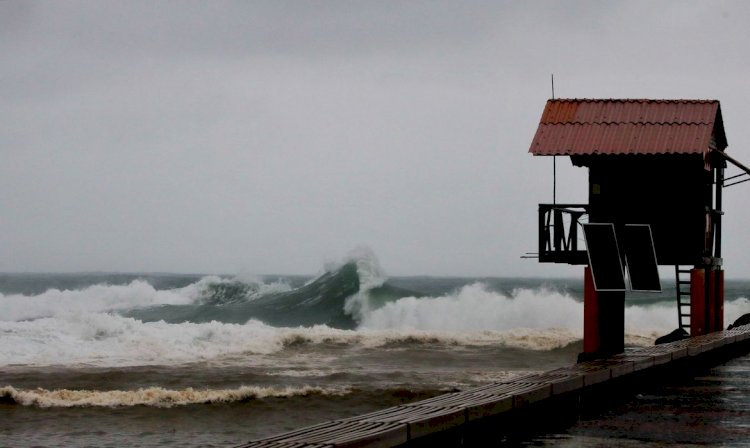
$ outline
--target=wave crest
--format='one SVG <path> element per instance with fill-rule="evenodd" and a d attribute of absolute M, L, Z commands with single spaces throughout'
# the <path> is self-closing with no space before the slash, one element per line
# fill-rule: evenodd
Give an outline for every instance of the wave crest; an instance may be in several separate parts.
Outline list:
<path fill-rule="evenodd" d="M 246 280 L 212 277 L 206 277 L 195 284 L 190 286 L 191 289 L 197 290 L 197 294 L 191 294 L 191 296 L 196 297 L 195 302 L 200 304 L 222 306 L 246 302 L 254 300 L 268 295 L 286 293 L 292 290 L 291 286 L 286 283 L 279 281 L 271 283 L 266 283 L 259 280 Z"/>
<path fill-rule="evenodd" d="M 41 294 L 30 296 L 19 294 L 4 295 L 0 293 L 0 321 L 14 321 L 34 319 L 49 317 L 65 314 L 88 312 L 107 312 L 159 305 L 181 305 L 193 303 L 199 296 L 197 287 L 198 283 L 183 288 L 172 290 L 158 290 L 144 280 L 135 280 L 126 285 L 117 285 L 97 284 L 78 290 L 65 290 L 51 289 Z"/>
<path fill-rule="evenodd" d="M 249 301 L 272 294 L 278 294 L 290 291 L 292 287 L 282 282 L 265 283 L 259 280 L 249 281 L 207 275 L 196 282 L 181 288 L 160 290 L 143 280 L 134 280 L 127 284 L 121 285 L 98 284 L 75 290 L 50 289 L 40 294 L 34 295 L 11 294 L 7 295 L 0 294 L 0 320 L 9 321 L 17 321 L 43 318 L 72 313 L 95 312 L 117 312 L 166 305 L 181 305 L 204 304 L 221 306 Z"/>
<path fill-rule="evenodd" d="M 297 387 L 272 387 L 244 386 L 234 389 L 200 389 L 188 388 L 180 390 L 171 390 L 158 387 L 144 388 L 130 391 L 114 390 L 107 391 L 91 390 L 74 390 L 64 389 L 50 390 L 39 388 L 31 390 L 17 389 L 11 386 L 0 387 L 0 402 L 8 402 L 28 406 L 34 406 L 43 408 L 78 407 L 125 407 L 140 406 L 161 407 L 165 408 L 195 404 L 226 403 L 246 401 L 256 399 L 319 395 L 347 395 L 351 391 L 346 388 L 326 388 L 309 386 Z"/>

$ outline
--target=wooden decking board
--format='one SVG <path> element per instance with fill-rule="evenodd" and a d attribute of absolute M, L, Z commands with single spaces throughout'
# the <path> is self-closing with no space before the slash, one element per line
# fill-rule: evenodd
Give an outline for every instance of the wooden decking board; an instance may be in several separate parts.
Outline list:
<path fill-rule="evenodd" d="M 513 380 L 508 381 L 498 382 L 489 384 L 485 386 L 474 388 L 470 391 L 477 393 L 496 395 L 505 395 L 509 394 L 513 395 L 520 392 L 523 392 L 529 389 L 534 389 L 538 387 L 538 384 L 533 382 L 520 382 Z"/>
<path fill-rule="evenodd" d="M 263 441 L 275 443 L 271 445 L 243 445 L 249 447 L 273 446 L 279 448 L 281 443 L 304 443 L 300 446 L 323 446 L 338 445 L 342 443 L 348 443 L 354 440 L 360 440 L 362 443 L 372 441 L 373 443 L 362 444 L 361 446 L 391 446 L 403 437 L 403 444 L 407 441 L 405 426 L 397 423 L 369 422 L 343 421 L 332 421 L 262 440 Z M 379 444 L 380 439 L 386 440 L 386 444 Z"/>
<path fill-rule="evenodd" d="M 466 400 L 472 394 L 473 390 L 466 390 L 468 391 L 455 392 L 437 396 L 416 402 L 407 403 L 402 406 L 428 406 L 439 407 L 454 406 L 454 403 L 460 403 Z"/>
<path fill-rule="evenodd" d="M 491 394 L 498 395 L 507 394 L 514 387 L 510 386 L 511 383 L 504 381 L 495 382 L 473 388 L 468 392 L 484 394 Z"/>
<path fill-rule="evenodd" d="M 498 395 L 469 391 L 468 393 L 454 396 L 449 400 L 443 402 L 444 405 L 466 410 L 468 420 L 474 419 L 480 416 L 489 416 L 494 415 L 511 410 L 513 407 L 513 395 L 509 393 Z"/>
<path fill-rule="evenodd" d="M 449 407 L 459 407 L 473 399 L 474 392 L 471 390 L 461 392 L 453 393 L 435 397 L 431 399 L 405 404 L 404 406 L 415 407 L 419 406 L 422 407 L 436 407 L 440 408 Z"/>
<path fill-rule="evenodd" d="M 728 330 L 724 330 L 723 332 L 727 337 L 731 337 L 735 338 L 733 342 L 740 342 L 742 339 L 742 335 L 746 332 L 736 329 L 732 328 L 734 329 Z"/>
<path fill-rule="evenodd" d="M 583 378 L 585 387 L 601 383 L 607 381 L 611 378 L 611 371 L 608 369 L 599 369 L 593 370 L 584 373 Z"/>
<path fill-rule="evenodd" d="M 497 382 L 459 392 L 455 392 L 346 419 L 330 421 L 241 445 L 237 448 L 365 448 L 387 447 L 404 444 L 412 439 L 453 428 L 468 422 L 498 415 L 559 394 L 576 391 L 615 378 L 689 356 L 695 356 L 715 350 L 723 346 L 736 344 L 750 339 L 750 324 L 741 327 L 656 346 L 633 349 L 606 359 L 585 362 L 541 373 L 528 374 L 505 381 Z"/>
<path fill-rule="evenodd" d="M 670 347 L 671 360 L 674 361 L 681 358 L 688 356 L 688 345 L 686 341 L 679 341 Z"/>
<path fill-rule="evenodd" d="M 273 445 L 262 446 L 265 448 L 326 448 L 333 448 L 335 445 L 328 445 L 312 444 L 305 442 L 273 442 Z"/>
<path fill-rule="evenodd" d="M 739 332 L 738 332 L 733 329 L 731 330 L 725 330 L 721 332 L 720 332 L 724 338 L 726 342 L 726 344 L 732 344 L 738 341 L 738 336 Z"/>
<path fill-rule="evenodd" d="M 440 400 L 421 401 L 405 405 L 406 406 L 430 406 L 449 407 L 455 409 L 465 411 L 467 421 L 499 414 L 513 409 L 513 394 L 495 395 L 476 392 L 473 389 L 468 391 L 459 393 L 455 393 L 440 397 Z"/>
<path fill-rule="evenodd" d="M 608 358 L 601 360 L 594 360 L 577 364 L 574 369 L 579 369 L 585 374 L 584 379 L 584 385 L 586 386 L 598 383 L 613 378 L 632 373 L 634 369 L 632 361 L 622 360 Z"/>
<path fill-rule="evenodd" d="M 511 380 L 509 381 L 499 382 L 472 389 L 471 391 L 477 394 L 504 397 L 512 397 L 514 407 L 519 407 L 547 398 L 551 395 L 551 385 L 548 383 L 522 382 Z"/>
<path fill-rule="evenodd" d="M 316 443 L 332 444 L 338 446 L 345 444 L 350 445 L 356 441 L 359 446 L 377 447 L 380 446 L 392 446 L 398 443 L 405 443 L 407 440 L 405 428 L 400 424 L 396 423 L 388 424 L 380 422 L 360 422 L 363 423 L 359 425 L 348 423 L 328 434 L 320 434 L 319 437 L 305 438 L 305 441 Z"/>
<path fill-rule="evenodd" d="M 652 356 L 654 359 L 654 365 L 661 365 L 672 361 L 672 354 L 674 349 L 667 344 L 645 347 L 626 352 L 626 354 L 632 356 L 637 355 Z"/>
<path fill-rule="evenodd" d="M 544 400 L 550 397 L 552 388 L 550 384 L 530 384 L 525 387 L 525 389 L 513 395 L 513 400 L 514 408 L 518 408 Z"/>
<path fill-rule="evenodd" d="M 490 395 L 476 394 L 471 401 L 465 404 L 466 418 L 468 422 L 483 418 L 499 415 L 512 410 L 514 405 L 514 401 L 512 395 Z"/>
<path fill-rule="evenodd" d="M 514 381 L 542 384 L 551 384 L 551 395 L 557 395 L 574 391 L 583 388 L 583 375 L 575 373 L 566 373 L 560 372 L 558 373 L 548 372 L 543 373 L 531 374 L 515 378 Z"/>
<path fill-rule="evenodd" d="M 350 422 L 332 421 L 333 425 L 304 434 L 292 436 L 288 441 L 302 441 L 312 443 L 331 444 L 339 437 L 346 434 L 359 433 L 363 435 L 372 428 L 372 423 L 359 424 L 356 422 Z"/>
<path fill-rule="evenodd" d="M 363 432 L 356 433 L 342 434 L 332 441 L 334 446 L 338 448 L 380 448 L 384 448 L 402 444 L 408 442 L 408 432 L 403 424 L 384 424 L 382 423 L 377 426 L 373 426 Z"/>
<path fill-rule="evenodd" d="M 513 380 L 509 382 L 497 383 L 486 388 L 477 388 L 476 392 L 489 395 L 497 395 L 502 396 L 509 395 L 513 395 L 513 407 L 517 407 L 536 402 L 549 397 L 552 393 L 552 388 L 549 383 L 543 383 L 525 382 Z"/>
<path fill-rule="evenodd" d="M 335 445 L 331 445 L 331 448 L 388 448 L 404 444 L 399 437 L 399 440 L 393 439 L 383 438 L 382 435 L 378 435 L 375 439 L 372 435 L 365 438 L 357 438 L 346 441 L 338 441 Z"/>
<path fill-rule="evenodd" d="M 403 405 L 390 408 L 382 412 L 370 414 L 361 418 L 357 421 L 368 421 L 390 423 L 397 423 L 405 425 L 407 433 L 409 439 L 420 437 L 431 433 L 445 430 L 466 423 L 466 413 L 463 407 L 444 405 L 422 406 L 420 401 L 407 405 Z"/>
<path fill-rule="evenodd" d="M 712 333 L 693 338 L 691 338 L 692 346 L 696 347 L 701 345 L 703 348 L 703 352 L 717 348 L 722 346 L 726 344 L 726 338 L 722 334 L 718 333 Z"/>
<path fill-rule="evenodd" d="M 731 331 L 736 332 L 737 337 L 737 341 L 743 341 L 749 339 L 750 339 L 750 324 L 747 324 L 747 325 L 736 327 L 731 330 L 728 331 Z"/>
<path fill-rule="evenodd" d="M 597 371 L 597 368 L 603 370 L 609 369 L 610 374 L 610 378 L 614 378 L 634 372 L 633 361 L 624 360 L 620 359 L 608 358 L 607 359 L 601 360 L 589 361 L 589 363 L 592 367 L 592 371 Z"/>
<path fill-rule="evenodd" d="M 655 356 L 646 354 L 641 355 L 633 353 L 624 353 L 613 356 L 612 359 L 619 360 L 627 361 L 633 363 L 633 371 L 639 371 L 651 368 L 655 365 Z"/>
<path fill-rule="evenodd" d="M 711 349 L 713 345 L 710 341 L 694 339 L 691 339 L 687 347 L 689 357 L 690 356 L 696 356 L 707 351 Z"/>
<path fill-rule="evenodd" d="M 337 421 L 327 421 L 311 426 L 305 427 L 295 430 L 267 437 L 256 442 L 264 442 L 283 441 L 288 442 L 301 434 L 303 436 L 307 434 L 315 433 L 321 430 L 328 428 L 337 424 Z"/>
<path fill-rule="evenodd" d="M 666 354 L 654 355 L 654 366 L 666 364 L 672 361 L 672 354 L 670 353 L 664 353 Z"/>
<path fill-rule="evenodd" d="M 425 410 L 413 406 L 409 407 L 405 405 L 394 406 L 381 412 L 370 414 L 365 416 L 352 418 L 351 420 L 370 422 L 400 422 L 405 423 L 408 418 L 417 415 L 424 414 Z M 433 412 L 439 412 L 442 408 L 435 407 L 429 409 Z"/>
<path fill-rule="evenodd" d="M 732 339 L 730 335 L 726 334 L 725 335 L 723 331 L 715 333 L 714 333 L 707 335 L 712 337 L 709 339 L 711 339 L 715 342 L 717 347 L 721 347 L 722 346 L 730 343 L 733 342 L 733 337 Z"/>
<path fill-rule="evenodd" d="M 422 401 L 390 408 L 381 412 L 372 413 L 357 419 L 357 421 L 367 421 L 391 423 L 397 423 L 405 425 L 409 439 L 418 438 L 436 432 L 443 431 L 462 424 L 466 423 L 466 410 L 460 403 L 467 402 L 467 397 L 456 401 L 454 406 L 449 402 L 442 404 L 432 402 L 424 406 Z M 450 394 L 454 396 L 459 394 Z"/>
<path fill-rule="evenodd" d="M 559 395 L 579 390 L 584 387 L 584 377 L 581 375 L 573 375 L 568 377 L 564 380 L 559 380 L 551 383 L 551 391 L 552 395 Z"/>
<path fill-rule="evenodd" d="M 427 406 L 411 406 L 410 408 L 417 411 L 402 421 L 411 424 L 415 423 L 432 425 L 433 424 L 456 426 L 465 422 L 465 413 L 463 408 L 448 406 L 442 408 L 438 408 Z"/>
<path fill-rule="evenodd" d="M 645 347 L 639 347 L 635 349 L 626 350 L 624 354 L 629 355 L 651 355 L 670 354 L 674 349 L 673 344 L 660 344 L 662 345 L 657 345 Z"/>
<path fill-rule="evenodd" d="M 611 372 L 612 378 L 616 378 L 625 375 L 634 373 L 634 361 L 623 361 L 621 362 L 616 362 L 611 365 Z"/>
<path fill-rule="evenodd" d="M 540 380 L 536 381 L 516 381 L 495 383 L 470 390 L 465 393 L 455 393 L 437 400 L 431 400 L 427 402 L 417 402 L 405 406 L 434 406 L 438 405 L 461 409 L 465 409 L 471 418 L 492 415 L 540 401 L 550 397 L 552 393 L 552 385 L 548 382 Z"/>
<path fill-rule="evenodd" d="M 305 442 L 289 442 L 279 441 L 260 440 L 252 442 L 236 447 L 237 448 L 334 448 L 334 445 L 327 445 L 313 444 Z"/>
<path fill-rule="evenodd" d="M 390 416 L 398 414 L 403 411 L 404 405 L 399 405 L 393 407 L 387 408 L 369 413 L 356 416 L 344 419 L 341 421 L 384 421 L 382 420 L 390 417 Z"/>
<path fill-rule="evenodd" d="M 609 367 L 589 361 L 587 362 L 579 363 L 575 365 L 558 369 L 551 371 L 556 373 L 560 372 L 572 374 L 578 374 L 582 376 L 584 387 L 586 387 L 606 381 L 611 379 L 611 370 Z"/>
<path fill-rule="evenodd" d="M 426 412 L 413 416 L 407 420 L 409 431 L 409 440 L 414 439 L 428 435 L 433 433 L 447 430 L 461 425 L 466 423 L 467 419 L 465 410 L 461 408 L 445 408 L 440 412 L 431 414 Z"/>

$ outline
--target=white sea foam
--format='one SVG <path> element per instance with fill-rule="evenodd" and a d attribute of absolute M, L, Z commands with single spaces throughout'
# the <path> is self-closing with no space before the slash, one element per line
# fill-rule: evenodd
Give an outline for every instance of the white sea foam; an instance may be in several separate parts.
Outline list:
<path fill-rule="evenodd" d="M 0 294 L 0 320 L 15 321 L 51 317 L 67 313 L 110 312 L 127 310 L 162 305 L 186 305 L 203 301 L 212 284 L 229 284 L 239 280 L 214 276 L 207 276 L 185 287 L 166 290 L 158 290 L 144 280 L 135 280 L 125 285 L 98 284 L 77 290 L 65 290 L 51 289 L 38 295 Z M 265 283 L 259 280 L 241 280 L 250 285 L 248 297 L 244 299 L 249 300 L 269 294 L 289 291 L 291 287 L 287 283 L 279 282 Z"/>
<path fill-rule="evenodd" d="M 359 304 L 360 329 L 370 334 L 379 333 L 389 341 L 410 340 L 440 340 L 462 345 L 480 345 L 501 344 L 506 346 L 534 350 L 548 350 L 565 346 L 582 338 L 582 305 L 567 295 L 547 289 L 534 290 L 526 289 L 517 289 L 509 296 L 488 290 L 484 284 L 477 283 L 463 287 L 454 293 L 439 297 L 406 297 L 372 310 L 368 304 Z"/>
<path fill-rule="evenodd" d="M 366 291 L 383 285 L 388 278 L 381 267 L 378 259 L 373 250 L 367 246 L 363 245 L 355 248 L 349 252 L 343 260 L 326 263 L 324 270 L 320 275 L 337 271 L 345 265 L 349 263 L 354 263 L 357 267 L 360 285 L 360 290 Z M 310 282 L 316 281 L 311 279 Z"/>
<path fill-rule="evenodd" d="M 322 344 L 357 345 L 370 338 L 355 331 L 334 329 L 324 326 L 292 328 L 277 328 L 252 320 L 244 324 L 236 324 L 216 322 L 171 324 L 162 321 L 145 322 L 132 318 L 104 313 L 62 313 L 54 317 L 15 322 L 0 321 L 0 365 L 79 365 L 102 366 L 167 365 L 206 361 L 229 364 L 247 364 L 251 359 L 280 352 L 289 347 L 296 347 L 302 344 Z M 384 340 L 379 336 L 374 336 L 378 340 Z"/>
<path fill-rule="evenodd" d="M 532 290 L 528 289 L 518 289 L 509 296 L 488 290 L 484 284 L 476 283 L 464 287 L 454 293 L 435 298 L 429 297 L 421 298 L 411 297 L 403 298 L 362 315 L 361 328 L 374 329 L 400 329 L 458 331 L 494 330 L 503 331 L 522 328 L 527 329 L 546 329 L 553 328 L 580 329 L 582 319 L 581 304 L 568 295 L 547 289 Z"/>
<path fill-rule="evenodd" d="M 625 313 L 626 327 L 626 342 L 632 345 L 651 345 L 656 338 L 674 330 L 678 325 L 676 303 L 662 303 L 661 304 L 642 306 L 628 306 Z M 750 301 L 744 297 L 736 300 L 725 302 L 724 307 L 725 327 L 741 316 L 750 312 Z"/>
<path fill-rule="evenodd" d="M 250 301 L 271 294 L 276 294 L 291 291 L 292 287 L 287 283 L 280 280 L 274 282 L 268 283 L 257 277 L 244 275 L 230 278 L 223 278 L 212 276 L 201 278 L 203 279 L 178 291 L 184 295 L 198 302 L 202 303 L 211 302 L 212 287 L 220 285 L 227 285 L 231 286 L 237 283 L 244 284 L 247 288 L 245 297 L 229 297 L 231 302 L 246 301 Z"/>
<path fill-rule="evenodd" d="M 456 333 L 485 331 L 493 334 L 488 339 L 511 346 L 532 349 L 547 349 L 563 346 L 582 337 L 583 304 L 567 294 L 548 289 L 518 289 L 507 295 L 489 290 L 481 282 L 464 287 L 453 293 L 438 297 L 406 297 L 376 309 L 370 309 L 368 305 L 359 305 L 360 329 L 416 330 L 426 332 Z M 630 345 L 651 345 L 656 338 L 672 331 L 677 327 L 677 310 L 674 304 L 660 303 L 647 305 L 627 305 L 625 309 L 626 343 Z M 725 303 L 725 321 L 730 323 L 743 314 L 750 313 L 750 301 L 743 298 Z"/>
<path fill-rule="evenodd" d="M 357 330 L 339 330 L 322 325 L 296 328 L 277 328 L 252 320 L 242 324 L 215 322 L 187 323 L 146 322 L 110 313 L 110 311 L 159 304 L 188 304 L 198 300 L 207 284 L 222 280 L 215 277 L 208 277 L 187 287 L 169 291 L 159 291 L 144 282 L 137 281 L 121 286 L 94 286 L 77 291 L 51 291 L 35 296 L 0 296 L 0 365 L 90 365 L 97 366 L 170 365 L 204 361 L 231 364 L 245 364 L 250 360 L 306 345 L 321 346 L 321 350 L 309 349 L 318 357 L 332 356 L 330 350 L 385 347 L 397 345 L 452 346 L 476 346 L 497 345 L 533 350 L 549 350 L 565 346 L 582 338 L 583 304 L 567 294 L 549 289 L 518 289 L 507 295 L 490 290 L 480 282 L 439 297 L 405 297 L 373 310 L 365 293 L 346 303 L 359 303 L 357 311 L 361 324 Z M 634 345 L 651 345 L 655 338 L 671 331 L 677 326 L 676 308 L 671 304 L 641 305 L 626 306 L 626 343 Z M 740 299 L 725 303 L 726 324 L 750 311 L 750 300 Z M 371 276 L 368 286 L 382 284 L 383 275 L 374 258 L 359 256 L 358 260 L 364 260 L 361 270 Z"/>
<path fill-rule="evenodd" d="M 244 386 L 234 389 L 200 389 L 188 388 L 180 390 L 172 390 L 156 387 L 128 391 L 118 390 L 103 391 L 99 390 L 72 390 L 66 389 L 50 390 L 39 388 L 31 390 L 17 389 L 11 386 L 0 387 L 0 398 L 9 398 L 20 405 L 46 408 L 59 407 L 123 407 L 138 406 L 169 407 L 208 403 L 225 403 L 273 397 L 284 397 L 318 395 L 345 395 L 351 392 L 346 388 L 325 388 L 308 386 L 298 387 L 268 387 Z"/>
<path fill-rule="evenodd" d="M 368 247 L 364 246 L 360 246 L 349 253 L 346 260 L 348 262 L 354 262 L 357 266 L 357 270 L 360 283 L 360 291 L 365 292 L 383 285 L 388 278 L 381 267 L 379 262 L 373 251 Z"/>
<path fill-rule="evenodd" d="M 537 350 L 547 350 L 563 346 L 580 338 L 578 332 L 567 329 L 518 329 L 503 331 L 455 331 L 388 329 L 343 330 L 322 326 L 291 328 L 275 328 L 256 321 L 239 324 L 214 322 L 173 324 L 162 322 L 144 322 L 132 318 L 102 313 L 71 314 L 20 322 L 0 322 L 0 365 L 27 365 L 31 366 L 72 365 L 102 366 L 175 365 L 197 362 L 210 362 L 222 365 L 266 365 L 276 368 L 282 360 L 268 357 L 289 349 L 299 352 L 299 347 L 308 347 L 303 351 L 310 355 L 314 364 L 332 355 L 330 350 L 342 350 L 385 347 L 397 345 L 430 347 L 435 346 L 471 346 L 502 345 Z"/>
<path fill-rule="evenodd" d="M 750 313 L 750 301 L 746 298 L 740 298 L 740 299 L 728 302 L 725 302 L 724 306 L 725 322 L 727 326 L 733 322 L 737 319 L 745 314 Z"/>
<path fill-rule="evenodd" d="M 112 366 L 174 364 L 230 358 L 237 362 L 244 362 L 253 355 L 266 355 L 280 351 L 300 338 L 311 338 L 320 337 L 321 330 L 315 328 L 295 329 L 274 328 L 257 321 L 250 321 L 242 325 L 217 322 L 172 324 L 163 322 L 143 322 L 136 319 L 104 313 L 69 313 L 47 318 L 17 322 L 0 322 L 0 363 L 5 364 L 43 365 L 74 364 Z M 334 335 L 341 331 L 327 328 L 323 331 L 327 335 Z"/>
<path fill-rule="evenodd" d="M 325 370 L 317 369 L 309 369 L 305 370 L 284 370 L 276 372 L 268 372 L 264 375 L 271 377 L 278 376 L 290 377 L 303 378 L 318 378 L 327 376 L 337 372 L 333 370 L 329 369 Z"/>
<path fill-rule="evenodd" d="M 183 288 L 164 290 L 158 290 L 145 281 L 135 280 L 125 285 L 98 284 L 77 290 L 65 290 L 51 289 L 41 294 L 28 296 L 19 294 L 0 295 L 0 320 L 13 321 L 50 317 L 68 313 L 103 312 L 125 310 L 160 305 L 183 305 L 193 303 L 200 299 L 208 284 L 226 281 L 218 277 L 210 276 Z"/>

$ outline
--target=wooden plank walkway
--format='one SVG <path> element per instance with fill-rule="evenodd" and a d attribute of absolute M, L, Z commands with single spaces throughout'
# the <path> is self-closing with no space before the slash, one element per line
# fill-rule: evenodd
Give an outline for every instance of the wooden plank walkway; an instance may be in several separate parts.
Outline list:
<path fill-rule="evenodd" d="M 636 349 L 604 359 L 588 361 L 542 373 L 525 375 L 508 380 L 390 408 L 351 418 L 325 422 L 317 425 L 247 443 L 237 448 L 290 448 L 389 447 L 403 445 L 447 431 L 451 431 L 482 420 L 524 410 L 555 398 L 575 396 L 614 380 L 660 372 L 671 367 L 688 363 L 703 363 L 709 356 L 733 350 L 744 350 L 750 346 L 750 324 L 728 330 L 661 345 Z"/>

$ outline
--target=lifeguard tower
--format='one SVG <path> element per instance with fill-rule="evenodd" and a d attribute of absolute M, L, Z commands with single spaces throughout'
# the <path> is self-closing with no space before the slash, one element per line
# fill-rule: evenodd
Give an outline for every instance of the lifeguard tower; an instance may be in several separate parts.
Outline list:
<path fill-rule="evenodd" d="M 588 204 L 539 204 L 539 262 L 584 265 L 584 358 L 610 355 L 624 351 L 624 300 L 626 291 L 661 291 L 658 266 L 671 265 L 675 270 L 678 326 L 694 336 L 723 329 L 724 278 L 721 250 L 722 190 L 725 184 L 724 171 L 728 160 L 747 172 L 747 168 L 724 153 L 727 145 L 719 100 L 552 99 L 547 102 L 529 152 L 536 156 L 569 156 L 573 165 L 588 168 Z M 587 246 L 578 243 L 581 235 Z"/>

